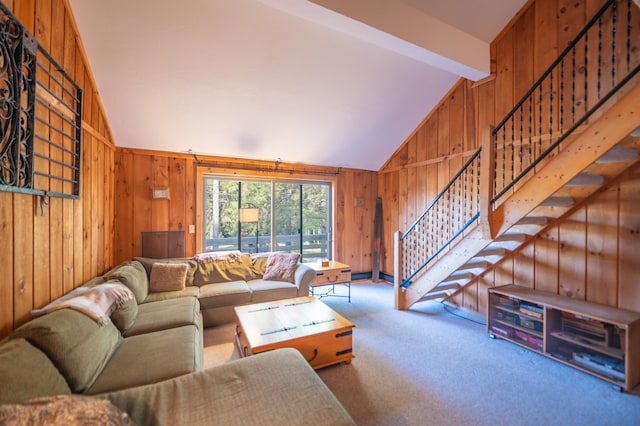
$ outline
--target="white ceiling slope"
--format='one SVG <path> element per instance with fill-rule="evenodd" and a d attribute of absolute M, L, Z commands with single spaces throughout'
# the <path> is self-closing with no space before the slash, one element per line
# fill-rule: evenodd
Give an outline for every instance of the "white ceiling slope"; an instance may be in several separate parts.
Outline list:
<path fill-rule="evenodd" d="M 125 147 L 296 163 L 378 170 L 461 76 L 475 81 L 487 75 L 489 68 L 489 44 L 527 0 L 310 0 L 109 0 L 70 0 L 70 1 L 117 146 Z"/>

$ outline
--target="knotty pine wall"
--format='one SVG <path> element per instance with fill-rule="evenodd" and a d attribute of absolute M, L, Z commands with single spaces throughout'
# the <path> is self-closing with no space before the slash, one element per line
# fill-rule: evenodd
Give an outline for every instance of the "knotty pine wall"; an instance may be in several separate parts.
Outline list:
<path fill-rule="evenodd" d="M 492 77 L 476 83 L 461 80 L 387 162 L 379 173 L 379 196 L 383 198 L 384 224 L 381 270 L 386 274 L 393 275 L 393 231 L 404 232 L 461 167 L 467 157 L 478 147 L 479 134 L 487 124 L 494 125 L 505 116 L 603 4 L 606 0 L 530 0 L 491 44 Z M 454 302 L 468 309 L 484 313 L 486 309 L 486 287 L 514 282 L 574 297 L 640 311 L 640 291 L 632 278 L 640 272 L 640 264 L 637 214 L 632 213 L 638 206 L 638 191 L 633 189 L 640 184 L 637 168 L 561 224 L 545 232 L 522 250 L 466 288 L 464 293 L 454 298 Z M 640 57 L 640 51 L 636 48 L 633 53 Z M 632 29 L 637 36 L 638 27 Z"/>
<path fill-rule="evenodd" d="M 461 79 L 426 119 L 379 171 L 378 180 L 379 195 L 383 201 L 383 230 L 381 254 L 381 272 L 393 276 L 393 233 L 397 230 L 406 231 L 442 189 L 460 169 L 464 163 L 478 148 L 478 132 L 482 127 L 494 123 L 493 94 L 495 83 L 493 79 L 489 79 L 481 84 L 477 84 Z"/>
<path fill-rule="evenodd" d="M 75 80 L 83 90 L 81 197 L 77 200 L 50 198 L 43 212 L 35 196 L 0 191 L 0 241 L 4 242 L 0 261 L 0 339 L 30 318 L 30 311 L 66 293 L 89 279 L 113 266 L 114 200 L 114 143 L 67 0 L 2 0 L 13 13 Z"/>
<path fill-rule="evenodd" d="M 377 172 L 279 163 L 279 171 L 274 171 L 274 162 L 244 160 L 198 155 L 197 162 L 192 155 L 152 151 L 118 148 L 115 155 L 116 217 L 114 252 L 116 263 L 140 255 L 140 233 L 148 231 L 184 230 L 186 235 L 185 250 L 187 256 L 191 256 L 200 251 L 195 234 L 188 234 L 189 225 L 196 225 L 196 233 L 201 233 L 200 218 L 197 207 L 197 196 L 202 174 L 226 175 L 233 177 L 258 177 L 301 180 L 329 181 L 333 182 L 335 223 L 334 238 L 334 259 L 350 264 L 353 272 L 372 272 L 373 225 L 377 187 Z M 151 199 L 152 187 L 169 187 L 170 199 Z M 356 205 L 358 199 L 363 199 L 364 205 Z"/>

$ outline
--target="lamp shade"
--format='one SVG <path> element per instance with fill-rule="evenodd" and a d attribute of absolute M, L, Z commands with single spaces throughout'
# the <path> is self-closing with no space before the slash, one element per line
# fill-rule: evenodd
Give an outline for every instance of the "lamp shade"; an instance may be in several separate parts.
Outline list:
<path fill-rule="evenodd" d="M 240 208 L 238 212 L 239 212 L 239 220 L 241 223 L 245 223 L 258 222 L 259 216 L 259 209 L 257 208 Z"/>

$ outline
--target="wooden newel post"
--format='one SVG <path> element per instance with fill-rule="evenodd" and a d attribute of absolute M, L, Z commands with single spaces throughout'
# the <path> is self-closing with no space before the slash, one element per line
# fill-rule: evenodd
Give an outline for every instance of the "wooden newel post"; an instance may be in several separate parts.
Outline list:
<path fill-rule="evenodd" d="M 479 190 L 480 198 L 479 202 L 480 208 L 480 217 L 479 222 L 483 233 L 483 237 L 487 239 L 492 239 L 495 237 L 494 232 L 491 202 L 493 195 L 493 191 L 495 168 L 495 146 L 492 136 L 494 127 L 489 125 L 483 128 L 480 133 L 480 142 L 482 150 L 480 156 L 480 186 Z"/>
<path fill-rule="evenodd" d="M 401 236 L 400 231 L 395 231 L 394 234 L 394 305 L 395 309 L 400 310 L 406 309 L 404 298 L 404 293 L 402 290 L 402 255 Z"/>

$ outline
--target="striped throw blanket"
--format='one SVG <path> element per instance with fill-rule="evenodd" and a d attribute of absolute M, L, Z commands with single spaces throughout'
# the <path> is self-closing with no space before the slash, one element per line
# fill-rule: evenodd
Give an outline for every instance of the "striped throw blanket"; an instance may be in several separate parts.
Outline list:
<path fill-rule="evenodd" d="M 133 293 L 129 288 L 122 284 L 113 282 L 109 282 L 91 287 L 80 287 L 57 299 L 42 308 L 30 311 L 34 318 L 60 309 L 68 308 L 76 310 L 83 313 L 96 321 L 99 325 L 104 325 L 110 322 L 110 316 L 113 311 L 135 297 Z"/>

